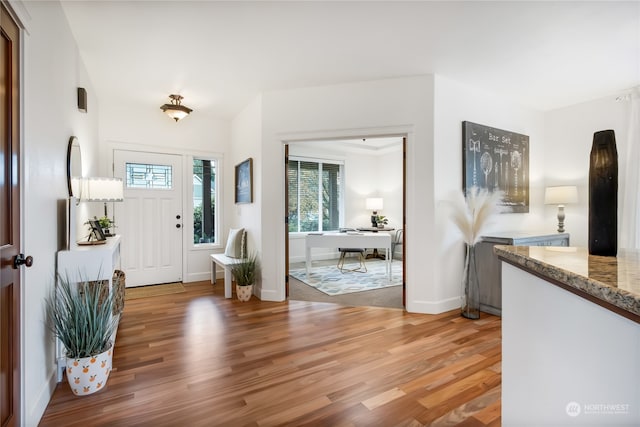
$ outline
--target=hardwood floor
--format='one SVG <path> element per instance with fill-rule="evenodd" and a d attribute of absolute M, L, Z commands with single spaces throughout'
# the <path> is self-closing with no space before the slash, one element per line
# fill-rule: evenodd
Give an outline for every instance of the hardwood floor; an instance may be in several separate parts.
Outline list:
<path fill-rule="evenodd" d="M 483 314 L 480 320 L 472 321 L 460 317 L 457 310 L 439 315 L 410 314 L 397 309 L 340 306 L 335 304 L 294 301 L 284 303 L 262 302 L 253 297 L 248 303 L 224 299 L 222 283 L 213 288 L 207 281 L 185 285 L 186 293 L 126 301 L 115 348 L 112 373 L 104 390 L 86 397 L 74 397 L 66 381 L 59 384 L 41 422 L 41 426 L 215 426 L 325 425 L 338 426 L 399 426 L 444 425 L 499 426 L 501 421 L 501 318 Z"/>

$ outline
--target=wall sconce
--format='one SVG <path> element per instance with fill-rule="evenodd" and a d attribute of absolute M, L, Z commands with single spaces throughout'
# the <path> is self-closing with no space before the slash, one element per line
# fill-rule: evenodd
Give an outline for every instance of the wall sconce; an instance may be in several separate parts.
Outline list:
<path fill-rule="evenodd" d="M 554 186 L 552 187 L 546 187 L 545 192 L 545 198 L 544 203 L 550 205 L 558 205 L 558 211 L 557 215 L 558 221 L 558 229 L 557 231 L 561 233 L 565 231 L 564 226 L 565 213 L 564 210 L 564 205 L 570 203 L 577 203 L 578 199 L 577 186 Z"/>
<path fill-rule="evenodd" d="M 181 105 L 181 100 L 184 98 L 180 95 L 172 94 L 168 96 L 171 100 L 169 104 L 165 104 L 160 107 L 160 109 L 177 122 L 192 112 L 193 110 L 185 106 Z"/>
<path fill-rule="evenodd" d="M 372 227 L 377 227 L 377 211 L 383 209 L 383 198 L 366 198 L 365 205 L 366 203 L 366 209 L 373 210 L 371 218 Z"/>

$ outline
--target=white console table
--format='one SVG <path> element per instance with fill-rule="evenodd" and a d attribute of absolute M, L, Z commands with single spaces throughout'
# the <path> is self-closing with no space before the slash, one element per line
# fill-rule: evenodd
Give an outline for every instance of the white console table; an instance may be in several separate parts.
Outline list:
<path fill-rule="evenodd" d="M 120 268 L 120 235 L 107 238 L 106 243 L 101 245 L 79 246 L 75 245 L 72 249 L 59 251 L 57 256 L 58 264 L 58 273 L 63 279 L 67 279 L 71 282 L 75 282 L 105 280 L 108 281 L 111 289 L 113 274 L 115 270 Z"/>
<path fill-rule="evenodd" d="M 348 233 L 330 233 L 306 234 L 306 268 L 307 276 L 309 275 L 312 263 L 311 256 L 311 247 L 337 248 L 385 248 L 386 273 L 388 274 L 389 280 L 391 280 L 391 235 L 384 232 L 375 232 Z"/>

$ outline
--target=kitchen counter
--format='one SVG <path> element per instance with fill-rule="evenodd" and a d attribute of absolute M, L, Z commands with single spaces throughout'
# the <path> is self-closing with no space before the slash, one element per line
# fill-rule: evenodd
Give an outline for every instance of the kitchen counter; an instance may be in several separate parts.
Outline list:
<path fill-rule="evenodd" d="M 495 246 L 495 253 L 502 262 L 502 425 L 640 425 L 640 388 L 637 383 L 640 376 L 640 252 L 620 250 L 617 257 L 591 256 L 584 248 Z"/>
<path fill-rule="evenodd" d="M 619 250 L 617 257 L 609 257 L 589 255 L 586 248 L 495 246 L 495 252 L 501 260 L 509 263 L 591 301 L 640 324 L 640 251 Z"/>

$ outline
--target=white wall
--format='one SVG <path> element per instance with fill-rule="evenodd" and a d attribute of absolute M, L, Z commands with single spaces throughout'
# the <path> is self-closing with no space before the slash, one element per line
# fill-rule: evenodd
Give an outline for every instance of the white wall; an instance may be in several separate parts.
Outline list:
<path fill-rule="evenodd" d="M 262 242 L 263 235 L 260 231 L 264 228 L 275 227 L 275 224 L 264 223 L 261 215 L 262 203 L 264 199 L 264 183 L 262 179 L 264 168 L 262 161 L 261 130 L 262 124 L 262 97 L 258 96 L 240 113 L 236 116 L 231 125 L 231 142 L 226 164 L 227 170 L 225 177 L 225 214 L 226 218 L 224 231 L 226 239 L 229 228 L 244 228 L 247 232 L 247 246 L 249 252 L 256 252 L 261 265 L 261 270 L 264 270 L 264 251 L 272 251 L 271 246 L 263 247 Z M 253 202 L 249 204 L 235 204 L 235 166 L 248 158 L 252 158 L 253 170 Z M 266 204 L 272 209 L 284 216 L 284 205 L 270 201 Z M 255 294 L 260 295 L 261 289 L 261 279 L 259 278 L 254 289 Z"/>
<path fill-rule="evenodd" d="M 407 175 L 412 178 L 407 181 L 407 225 L 413 227 L 406 246 L 407 310 L 417 312 L 439 312 L 441 308 L 435 297 L 438 292 L 431 275 L 434 268 L 434 247 L 426 242 L 430 242 L 434 233 L 432 138 L 433 134 L 433 76 L 393 79 L 264 93 L 262 107 L 263 120 L 262 142 L 263 192 L 262 215 L 263 269 L 261 298 L 269 300 L 284 300 L 284 246 L 285 232 L 282 206 L 284 206 L 284 185 L 283 142 L 310 139 L 318 140 L 335 137 L 358 137 L 389 134 L 408 134 Z"/>
<path fill-rule="evenodd" d="M 545 153 L 544 186 L 561 185 L 578 185 L 578 203 L 565 206 L 565 228 L 571 235 L 571 246 L 588 247 L 588 180 L 590 152 L 594 133 L 601 130 L 613 129 L 615 132 L 619 163 L 619 176 L 618 207 L 622 209 L 625 172 L 628 166 L 637 168 L 639 165 L 627 165 L 627 140 L 630 112 L 630 101 L 616 101 L 615 96 L 600 99 L 546 112 L 545 117 L 544 147 Z M 557 206 L 547 206 L 545 210 L 545 223 L 550 224 L 557 223 Z"/>
<path fill-rule="evenodd" d="M 509 231 L 554 232 L 553 222 L 547 224 L 543 223 L 543 212 L 545 148 L 543 113 L 522 107 L 507 99 L 501 98 L 477 88 L 468 86 L 442 76 L 435 76 L 434 156 L 436 160 L 434 167 L 434 189 L 436 204 L 436 232 L 432 237 L 435 247 L 435 280 L 439 285 L 437 298 L 448 302 L 451 308 L 459 307 L 459 300 L 463 267 L 464 247 L 461 238 L 448 217 L 448 211 L 444 201 L 453 199 L 451 195 L 462 190 L 462 121 L 469 121 L 497 128 L 528 135 L 530 143 L 530 201 L 529 214 L 503 214 L 496 216 L 490 231 Z"/>
<path fill-rule="evenodd" d="M 169 100 L 158 94 L 157 104 L 116 105 L 107 100 L 100 103 L 100 176 L 112 176 L 111 165 L 113 161 L 113 149 L 170 153 L 182 156 L 184 177 L 190 176 L 189 172 L 192 165 L 192 156 L 212 157 L 221 160 L 218 173 L 223 179 L 219 181 L 224 186 L 228 181 L 228 160 L 225 156 L 231 138 L 229 121 L 211 116 L 198 111 L 198 105 L 191 104 L 186 97 L 182 102 L 195 110 L 189 116 L 176 123 L 160 110 L 159 106 Z M 190 233 L 185 231 L 183 242 L 185 251 L 182 281 L 187 282 L 209 279 L 210 266 L 209 254 L 224 248 L 227 228 L 223 218 L 219 223 L 219 243 L 211 245 L 203 245 L 193 246 Z M 192 227 L 191 179 L 184 179 L 183 194 L 183 213 L 185 230 Z"/>
<path fill-rule="evenodd" d="M 67 197 L 66 163 L 67 145 L 71 135 L 77 136 L 81 145 L 83 160 L 83 172 L 89 174 L 97 172 L 98 109 L 94 91 L 59 2 L 26 2 L 18 12 L 26 27 L 27 33 L 23 33 L 24 50 L 23 75 L 23 179 L 21 188 L 23 193 L 23 252 L 34 257 L 34 266 L 24 270 L 22 294 L 22 331 L 23 413 L 22 424 L 29 426 L 37 425 L 55 387 L 56 381 L 54 340 L 46 325 L 45 302 L 54 286 L 56 252 L 60 247 L 60 235 L 64 226 L 64 219 L 56 206 Z M 87 88 L 89 109 L 87 114 L 77 111 L 76 87 Z"/>

